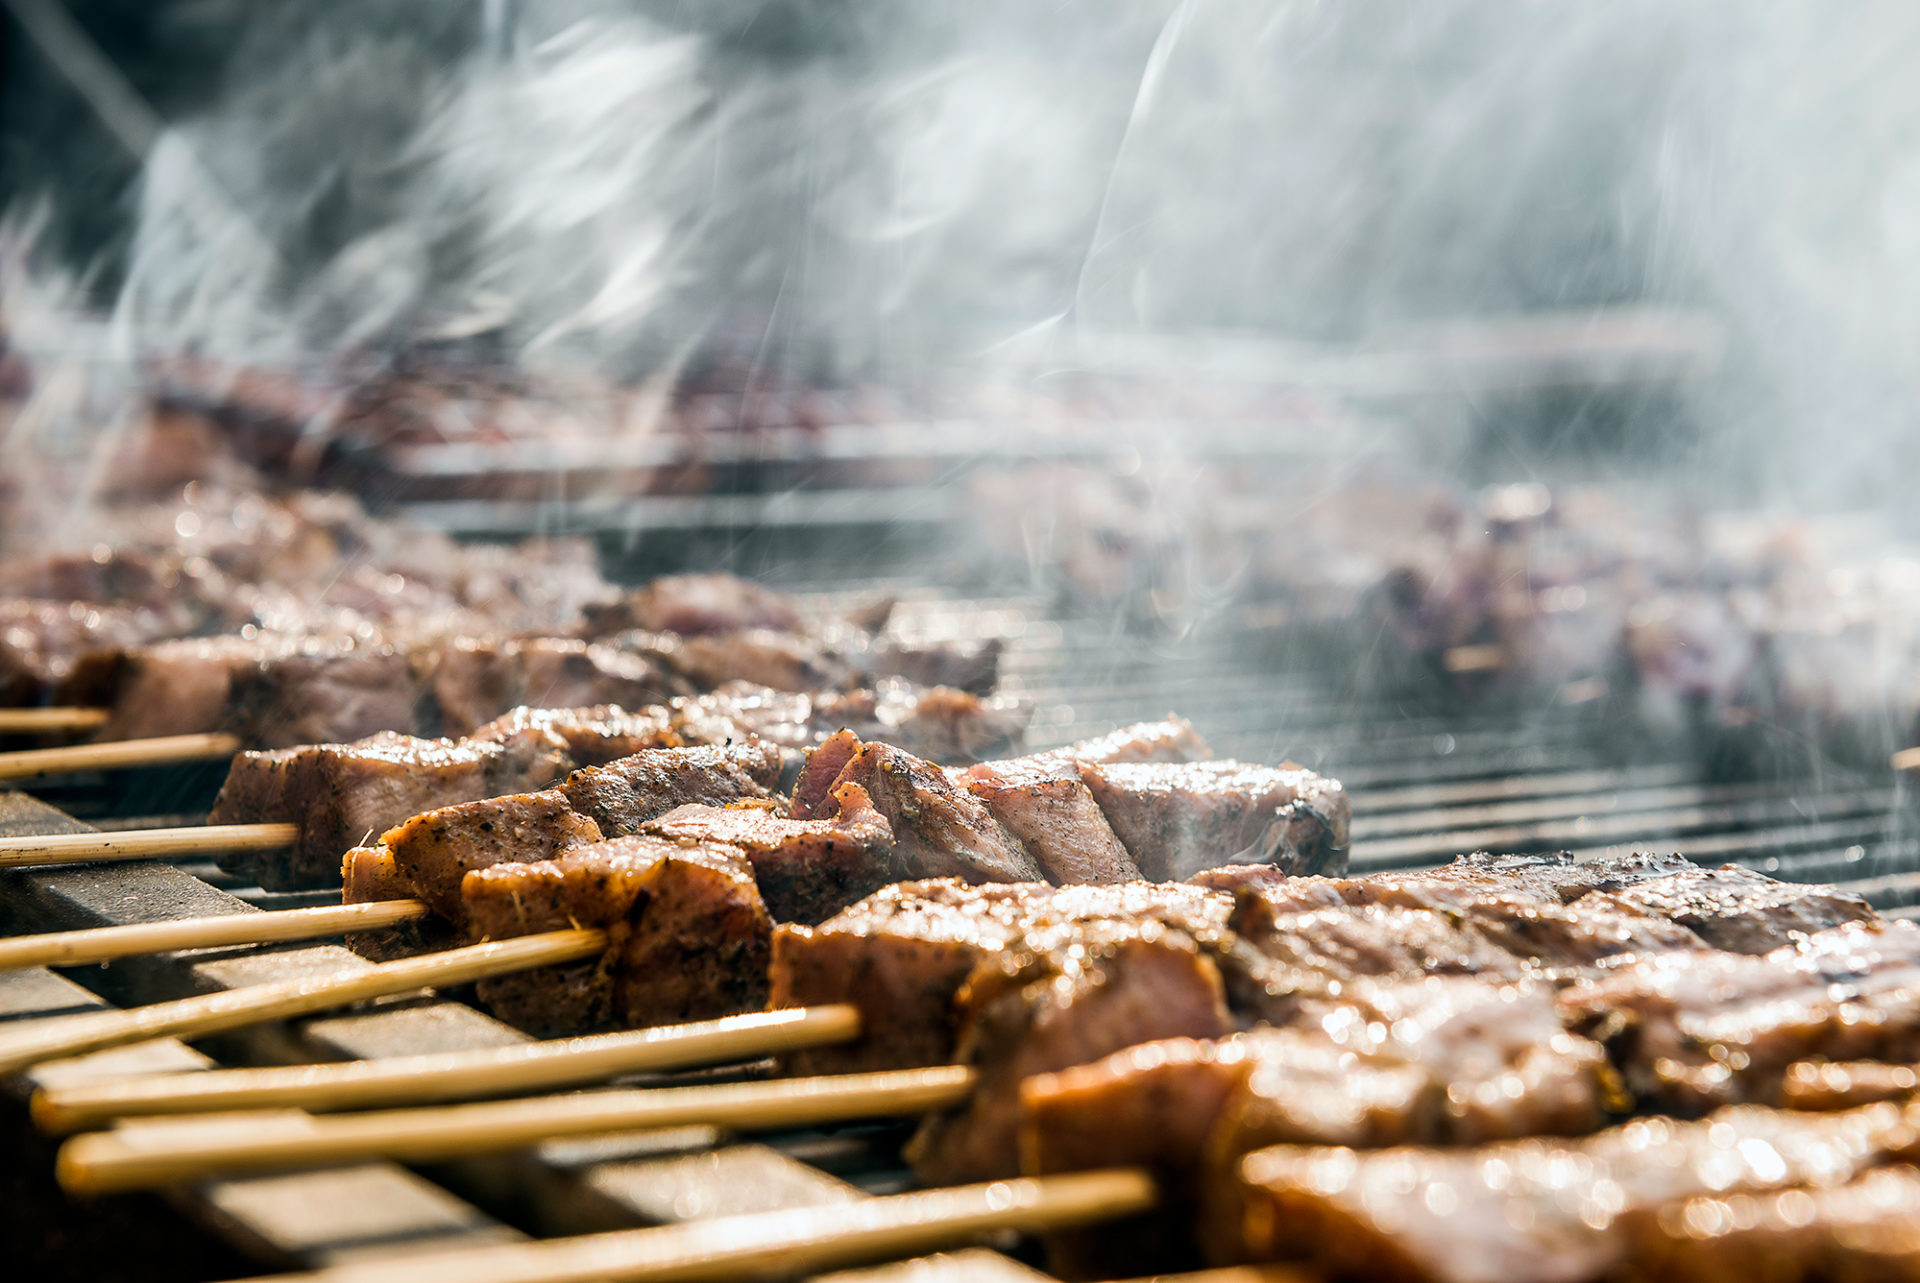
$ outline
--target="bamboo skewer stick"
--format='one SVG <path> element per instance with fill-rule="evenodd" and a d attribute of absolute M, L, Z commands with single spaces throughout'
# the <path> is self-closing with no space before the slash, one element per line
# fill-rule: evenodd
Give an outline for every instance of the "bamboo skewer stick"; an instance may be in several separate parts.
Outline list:
<path fill-rule="evenodd" d="M 357 971 L 250 986 L 132 1009 L 53 1018 L 0 1033 L 0 1075 L 41 1063 L 163 1037 L 189 1038 L 277 1019 L 296 1017 L 379 997 L 456 984 L 596 956 L 607 948 L 607 934 L 597 930 L 564 930 L 448 950 L 442 953 L 374 965 Z"/>
<path fill-rule="evenodd" d="M 309 939 L 382 928 L 426 917 L 430 911 L 420 900 L 400 900 L 236 914 L 49 933 L 0 939 L 0 970 L 40 966 L 82 965 L 142 954 Z"/>
<path fill-rule="evenodd" d="M 114 832 L 92 832 L 0 838 L 0 867 L 106 862 L 262 850 L 278 850 L 293 846 L 299 838 L 299 826 L 288 823 L 191 826 Z"/>
<path fill-rule="evenodd" d="M 699 1124 L 757 1131 L 869 1118 L 910 1116 L 949 1108 L 963 1101 L 975 1085 L 976 1073 L 963 1065 L 932 1068 L 675 1088 L 613 1090 L 519 1100 L 314 1117 L 306 1114 L 240 1115 L 248 1125 L 232 1127 L 233 1115 L 206 1116 L 192 1121 L 145 1122 L 76 1137 L 62 1146 L 56 1170 L 61 1185 L 71 1192 L 93 1194 L 147 1188 L 240 1172 L 353 1164 L 376 1157 L 417 1163 L 522 1148 L 554 1139 L 620 1131 L 655 1130 Z"/>
<path fill-rule="evenodd" d="M 1448 648 L 1442 655 L 1442 666 L 1446 672 L 1457 675 L 1478 672 L 1494 671 L 1504 668 L 1509 661 L 1505 648 L 1497 644 L 1472 644 Z"/>
<path fill-rule="evenodd" d="M 826 1269 L 909 1256 L 971 1242 L 1002 1231 L 1035 1232 L 1068 1228 L 1146 1211 L 1158 1201 L 1153 1178 L 1139 1169 L 1107 1169 L 867 1198 L 840 1205 L 725 1217 L 660 1227 L 467 1249 L 430 1255 L 408 1254 L 386 1261 L 346 1264 L 307 1273 L 271 1276 L 246 1283 L 680 1283 L 813 1274 Z"/>
<path fill-rule="evenodd" d="M 115 741 L 0 753 L 0 780 L 15 780 L 47 775 L 149 766 L 232 757 L 245 746 L 238 736 L 217 732 Z"/>
<path fill-rule="evenodd" d="M 42 1090 L 33 1097 L 32 1115 L 43 1131 L 62 1134 L 99 1127 L 117 1117 L 294 1107 L 317 1112 L 507 1096 L 582 1086 L 626 1074 L 723 1063 L 852 1040 L 860 1032 L 859 1010 L 849 1004 L 770 1011 L 689 1024 L 472 1051 L 262 1069 L 243 1069 L 137 1076 Z"/>
<path fill-rule="evenodd" d="M 1920 769 L 1920 747 L 1907 747 L 1896 752 L 1891 756 L 1890 765 L 1896 771 L 1909 771 Z"/>
<path fill-rule="evenodd" d="M 88 731 L 98 729 L 110 718 L 108 709 L 82 706 L 43 706 L 0 709 L 0 734 L 31 734 L 68 731 Z"/>

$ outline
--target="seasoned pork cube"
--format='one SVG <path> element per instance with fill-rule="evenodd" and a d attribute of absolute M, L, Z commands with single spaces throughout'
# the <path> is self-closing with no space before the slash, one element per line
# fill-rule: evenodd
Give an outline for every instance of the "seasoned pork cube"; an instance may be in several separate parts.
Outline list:
<path fill-rule="evenodd" d="M 997 687 L 1004 644 L 998 637 L 966 643 L 915 644 L 891 639 L 878 640 L 855 659 L 873 677 L 898 677 L 923 686 L 951 687 L 974 695 L 987 695 Z"/>
<path fill-rule="evenodd" d="M 1095 738 L 1052 750 L 1037 756 L 1059 756 L 1086 763 L 1162 762 L 1182 763 L 1207 760 L 1213 756 L 1211 750 L 1186 719 L 1170 716 L 1161 722 L 1135 724 Z"/>
<path fill-rule="evenodd" d="M 759 741 L 720 747 L 700 747 L 644 751 L 597 768 L 577 772 L 560 786 L 569 803 L 610 837 L 637 833 L 642 824 L 678 806 L 693 803 L 717 805 L 767 796 L 767 789 L 779 779 L 782 760 L 778 747 Z"/>
<path fill-rule="evenodd" d="M 1076 763 L 1043 757 L 977 765 L 963 776 L 967 790 L 986 804 L 988 811 L 1033 854 L 1049 881 L 1057 883 L 1108 883 L 1140 878 L 1140 870 L 1113 831 L 1082 779 Z"/>
<path fill-rule="evenodd" d="M 608 953 L 595 963 L 530 972 L 482 983 L 479 994 L 500 1017 L 537 1033 L 554 1034 L 705 1019 L 761 1009 L 766 1004 L 769 937 L 773 926 L 743 851 L 725 844 L 643 835 L 576 848 L 549 861 L 495 865 L 467 875 L 461 891 L 471 935 L 492 939 L 577 926 L 606 927 L 614 938 Z"/>
<path fill-rule="evenodd" d="M 858 784 L 888 821 L 894 835 L 893 861 L 896 878 L 958 877 L 969 882 L 1020 882 L 1045 880 L 1039 864 L 978 797 L 958 786 L 937 767 L 881 742 L 868 742 L 852 750 L 830 787 L 835 792 L 848 783 Z M 815 764 L 836 760 L 823 748 L 812 756 L 795 794 L 797 815 L 811 816 L 823 813 L 812 791 L 821 784 Z"/>
<path fill-rule="evenodd" d="M 1634 1218 L 1638 1232 L 1629 1253 L 1633 1278 L 1651 1283 L 1751 1283 L 1755 1280 L 1808 1283 L 1824 1280 L 1891 1283 L 1920 1277 L 1920 1172 L 1906 1165 L 1874 1169 L 1845 1184 L 1751 1194 L 1704 1195 Z"/>
<path fill-rule="evenodd" d="M 90 602 L 0 598 L 0 707 L 46 703 L 72 670 L 77 657 L 84 652 L 135 646 L 163 632 L 164 618 L 151 612 Z"/>
<path fill-rule="evenodd" d="M 409 731 L 414 726 L 421 689 L 407 654 L 389 643 L 344 636 L 302 639 L 252 670 L 244 690 L 236 690 L 235 722 L 250 741 L 268 749 L 307 744 L 349 742 L 382 731 Z"/>
<path fill-rule="evenodd" d="M 669 711 L 657 705 L 630 712 L 616 704 L 574 708 L 514 708 L 473 731 L 466 739 L 470 742 L 496 741 L 509 744 L 532 735 L 557 737 L 578 766 L 600 766 L 648 749 L 681 747 L 682 737 L 672 729 Z"/>
<path fill-rule="evenodd" d="M 751 864 L 761 893 L 775 919 L 785 922 L 819 923 L 890 881 L 892 838 L 890 827 L 856 784 L 841 785 L 836 813 L 832 819 L 796 820 L 780 814 L 776 800 L 752 801 L 721 807 L 699 804 L 681 806 L 641 825 L 644 833 L 676 840 L 722 843 L 741 849 Z"/>
<path fill-rule="evenodd" d="M 62 701 L 108 706 L 112 714 L 97 736 L 104 741 L 229 730 L 236 698 L 250 687 L 263 660 L 277 651 L 278 646 L 235 635 L 212 638 L 176 640 L 123 649 L 88 653 L 77 662 L 61 694 Z"/>
<path fill-rule="evenodd" d="M 1333 1277 L 1464 1283 L 1575 1283 L 1632 1273 L 1636 1227 L 1695 1198 L 1843 1183 L 1911 1145 L 1912 1124 L 1896 1106 L 1882 1105 L 1842 1114 L 1811 1115 L 1753 1107 L 1731 1107 L 1697 1123 L 1642 1118 L 1579 1141 L 1519 1140 L 1466 1148 L 1400 1147 L 1370 1150 L 1283 1145 L 1257 1151 L 1243 1160 L 1231 1192 L 1218 1199 L 1209 1217 L 1214 1255 L 1233 1260 L 1295 1260 Z"/>
<path fill-rule="evenodd" d="M 381 841 L 413 893 L 442 917 L 457 924 L 464 922 L 460 892 L 462 881 L 469 872 L 501 863 L 539 861 L 576 847 L 604 841 L 604 834 L 593 820 L 575 810 L 563 792 L 550 789 L 449 806 L 417 815 L 382 834 Z"/>
<path fill-rule="evenodd" d="M 1716 870 L 1693 867 L 1609 893 L 1594 893 L 1577 902 L 1581 907 L 1601 903 L 1673 921 L 1692 930 L 1713 947 L 1746 954 L 1762 954 L 1828 928 L 1879 917 L 1863 897 L 1826 887 L 1779 881 L 1730 863 Z"/>
<path fill-rule="evenodd" d="M 802 692 L 836 688 L 851 684 L 858 675 L 852 666 L 818 640 L 796 633 L 754 629 L 744 631 L 683 637 L 668 633 L 627 633 L 608 639 L 607 645 L 638 655 L 675 673 L 699 689 L 711 689 L 732 681 L 743 681 L 783 691 Z"/>
<path fill-rule="evenodd" d="M 663 575 L 615 602 L 587 607 L 590 635 L 601 636 L 634 629 L 682 634 L 688 636 L 759 629 L 795 632 L 803 629 L 805 621 L 791 600 L 777 591 L 727 573 Z"/>
<path fill-rule="evenodd" d="M 545 788 L 574 768 L 576 762 L 558 737 L 518 735 L 511 742 L 428 740 L 383 732 L 352 744 L 325 744 L 238 755 L 208 819 L 213 824 L 277 822 L 298 824 L 301 833 L 293 850 L 237 853 L 222 857 L 222 867 L 274 889 L 331 885 L 339 872 L 342 853 L 423 812 L 463 802 Z"/>
<path fill-rule="evenodd" d="M 1028 1078 L 1021 1088 L 1021 1151 L 1027 1171 L 1042 1173 L 1139 1164 L 1160 1170 L 1170 1200 L 1161 1215 L 1110 1242 L 1108 1233 L 1064 1237 L 1058 1246 L 1076 1261 L 1075 1273 L 1109 1274 L 1126 1268 L 1126 1254 L 1148 1257 L 1133 1269 L 1193 1258 L 1199 1190 L 1249 1150 L 1278 1142 L 1372 1146 L 1415 1142 L 1455 1144 L 1539 1134 L 1581 1134 L 1600 1125 L 1611 1102 L 1606 1057 L 1596 1044 L 1563 1031 L 1548 988 L 1433 977 L 1408 983 L 1355 982 L 1310 1021 L 1216 1040 L 1181 1038 L 1133 1046 L 1097 1062 Z"/>
<path fill-rule="evenodd" d="M 889 885 L 816 927 L 782 926 L 775 934 L 772 972 L 773 1006 L 849 1001 L 861 1008 L 866 1036 L 846 1046 L 804 1053 L 795 1060 L 807 1072 L 836 1072 L 945 1063 L 954 1053 L 961 1018 L 954 1004 L 961 987 L 980 965 L 1000 958 L 1017 970 L 1019 956 L 1046 954 L 1090 923 L 1151 924 L 1197 941 L 1217 960 L 1232 947 L 1225 925 L 1231 898 L 1192 887 L 1129 883 L 1107 886 L 1052 887 L 1044 883 L 967 885 L 953 878 Z"/>
<path fill-rule="evenodd" d="M 1920 1060 L 1920 926 L 1895 922 L 1837 927 L 1760 957 L 1715 951 L 1677 952 L 1639 959 L 1567 991 L 1562 998 L 1570 1024 L 1606 1043 L 1630 1090 L 1646 1107 L 1695 1115 L 1722 1103 L 1780 1100 L 1786 1068 L 1801 1060 L 1876 1060 L 1905 1064 Z"/>
<path fill-rule="evenodd" d="M 965 1106 L 926 1120 L 906 1154 L 920 1179 L 934 1185 L 1000 1178 L 1016 1174 L 1021 1083 L 1033 1075 L 1095 1060 L 1129 1045 L 1166 1037 L 1217 1037 L 1232 1029 L 1222 978 L 1213 962 L 1193 939 L 1153 922 L 1092 923 L 1009 973 L 996 959 L 985 962 L 958 993 L 957 1010 L 963 1029 L 959 1059 L 975 1067 L 981 1078 Z"/>
<path fill-rule="evenodd" d="M 683 689 L 640 656 L 581 641 L 558 638 L 536 638 L 502 641 L 462 638 L 423 653 L 421 662 L 432 671 L 427 685 L 443 731 L 463 735 L 516 707 L 577 708 L 600 705 L 640 708 L 662 701 Z"/>
<path fill-rule="evenodd" d="M 1342 872 L 1345 867 L 1349 805 L 1340 784 L 1301 768 L 1271 768 L 1224 762 L 1082 764 L 1081 774 L 1113 829 L 1146 878 L 1177 880 L 1221 864 L 1269 863 L 1295 874 Z"/>

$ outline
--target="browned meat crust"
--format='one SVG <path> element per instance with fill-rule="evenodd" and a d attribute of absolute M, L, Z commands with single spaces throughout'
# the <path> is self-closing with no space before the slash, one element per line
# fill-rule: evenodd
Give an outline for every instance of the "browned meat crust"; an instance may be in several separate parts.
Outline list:
<path fill-rule="evenodd" d="M 494 865 L 468 874 L 461 888 L 471 936 L 497 938 L 574 926 L 604 926 L 613 938 L 608 952 L 594 964 L 529 972 L 481 985 L 480 995 L 502 1018 L 537 1033 L 554 1034 L 712 1018 L 765 1007 L 769 940 L 773 925 L 744 852 L 724 843 L 641 835 L 576 848 L 548 861 Z"/>
<path fill-rule="evenodd" d="M 1824 931 L 1764 956 L 1702 951 L 1646 957 L 1567 991 L 1563 998 L 1570 1023 L 1604 1042 L 1634 1094 L 1648 1108 L 1696 1115 L 1723 1103 L 1778 1100 L 1787 1066 L 1806 1059 L 1920 1061 L 1920 926 L 1893 922 L 1853 924 Z"/>
<path fill-rule="evenodd" d="M 414 815 L 474 799 L 545 788 L 577 764 L 563 740 L 536 732 L 498 740 L 432 741 L 384 732 L 354 744 L 330 744 L 243 754 L 236 758 L 209 816 L 209 823 L 293 822 L 301 829 L 293 852 L 239 852 L 222 858 L 222 867 L 273 889 L 329 885 L 339 873 L 341 852 L 365 842 Z"/>
<path fill-rule="evenodd" d="M 1298 767 L 1270 768 L 1216 761 L 1191 763 L 1125 762 L 1106 764 L 1083 763 L 1081 773 L 1100 808 L 1143 874 L 1152 879 L 1177 880 L 1224 863 L 1268 863 L 1294 874 L 1337 873 L 1345 868 L 1349 805 L 1340 784 Z"/>
<path fill-rule="evenodd" d="M 849 783 L 836 790 L 837 811 L 831 819 L 797 820 L 783 816 L 774 801 L 740 803 L 722 808 L 699 804 L 682 806 L 642 825 L 645 833 L 677 840 L 728 844 L 744 852 L 769 910 L 779 922 L 818 923 L 884 885 L 890 865 L 892 834 L 884 816 L 874 809 L 859 786 Z"/>
<path fill-rule="evenodd" d="M 1470 1148 L 1399 1147 L 1369 1150 L 1283 1145 L 1257 1151 L 1242 1161 L 1231 1195 L 1221 1199 L 1211 1220 L 1212 1251 L 1222 1259 L 1297 1260 L 1332 1277 L 1440 1283 L 1568 1283 L 1636 1275 L 1636 1229 L 1696 1198 L 1841 1184 L 1911 1147 L 1914 1121 L 1893 1105 L 1881 1105 L 1841 1114 L 1811 1115 L 1753 1107 L 1732 1107 L 1694 1124 L 1654 1118 L 1634 1121 L 1580 1141 L 1521 1140 Z M 1754 1277 L 1800 1277 L 1766 1272 Z"/>
<path fill-rule="evenodd" d="M 1878 916 L 1862 897 L 1825 887 L 1782 882 L 1733 864 L 1714 869 L 1692 868 L 1609 893 L 1597 893 L 1578 902 L 1584 905 L 1603 902 L 1675 922 L 1689 928 L 1715 948 L 1746 954 L 1765 953 L 1831 927 L 1873 920 Z"/>
<path fill-rule="evenodd" d="M 989 812 L 1032 853 L 1048 880 L 1057 883 L 1108 883 L 1140 878 L 1140 871 L 1111 828 L 1082 779 L 1075 761 L 1042 758 L 983 764 L 970 769 L 964 776 L 965 788 L 985 804 Z"/>
<path fill-rule="evenodd" d="M 610 837 L 638 833 L 642 824 L 682 804 L 724 805 L 738 800 L 763 797 L 780 776 L 782 758 L 778 747 L 759 741 L 731 745 L 645 751 L 603 766 L 574 773 L 559 788 L 571 805 Z"/>
<path fill-rule="evenodd" d="M 464 925 L 460 888 L 467 873 L 496 864 L 543 860 L 574 847 L 602 842 L 606 836 L 592 819 L 578 812 L 561 790 L 551 789 L 448 806 L 418 815 L 383 833 L 381 840 L 414 896 L 426 902 L 441 918 Z"/>

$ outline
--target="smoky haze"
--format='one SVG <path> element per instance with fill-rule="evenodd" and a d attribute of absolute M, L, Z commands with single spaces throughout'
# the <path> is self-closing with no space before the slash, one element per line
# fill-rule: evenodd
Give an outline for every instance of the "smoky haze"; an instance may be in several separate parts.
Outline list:
<path fill-rule="evenodd" d="M 307 361 L 425 341 L 457 343 L 506 362 L 631 378 L 713 343 L 808 377 L 900 375 L 1054 326 L 1159 331 L 1249 330 L 1315 342 L 1361 342 L 1432 320 L 1644 303 L 1698 306 L 1721 316 L 1733 340 L 1726 369 L 1692 406 L 1709 450 L 1829 498 L 1881 499 L 1911 453 L 1920 362 L 1920 6 L 1889 0 L 1856 4 L 1501 0 L 1197 3 L 595 3 L 408 5 L 338 1 L 322 6 L 242 6 L 252 21 L 212 108 L 175 121 L 146 163 L 116 320 L 136 351 L 195 349 L 234 360 Z"/>

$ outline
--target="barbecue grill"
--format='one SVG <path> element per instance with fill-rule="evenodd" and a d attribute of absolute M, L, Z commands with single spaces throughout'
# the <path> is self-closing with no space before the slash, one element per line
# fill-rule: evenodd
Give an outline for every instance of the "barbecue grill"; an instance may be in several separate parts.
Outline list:
<path fill-rule="evenodd" d="M 1783 781 L 1713 782 L 1694 759 L 1637 757 L 1623 765 L 1593 703 L 1552 703 L 1522 712 L 1343 697 L 1332 674 L 1285 673 L 1226 638 L 1179 646 L 1114 630 L 1110 622 L 1067 617 L 1034 595 L 956 600 L 925 586 L 887 580 L 810 594 L 821 609 L 887 592 L 901 596 L 901 626 L 914 636 L 1008 638 L 1002 686 L 1041 710 L 1029 740 L 1041 748 L 1182 708 L 1221 753 L 1268 761 L 1291 759 L 1340 777 L 1354 796 L 1353 871 L 1434 867 L 1463 852 L 1680 850 L 1702 863 L 1736 862 L 1787 880 L 1828 882 L 1861 893 L 1888 916 L 1920 916 L 1920 847 L 1895 778 L 1833 767 Z M 164 1211 L 144 1199 L 115 1200 L 142 1233 L 187 1238 L 175 1261 L 235 1260 L 304 1267 L 394 1253 L 841 1202 L 906 1189 L 911 1182 L 898 1153 L 909 1128 L 875 1123 L 778 1135 L 743 1144 L 706 1128 L 552 1143 L 513 1157 L 445 1161 L 414 1170 L 383 1162 L 335 1171 L 220 1180 L 168 1194 Z M 113 1053 L 106 1064 L 125 1071 L 304 1062 L 495 1046 L 525 1036 L 454 999 L 409 1002 L 221 1036 L 197 1051 L 168 1040 Z M 41 931 L 233 912 L 236 900 L 265 909 L 336 900 L 332 892 L 273 893 L 245 885 L 203 861 L 12 871 L 3 876 L 8 932 Z M 133 1005 L 252 983 L 343 961 L 336 945 L 141 957 L 65 978 L 43 971 L 0 974 L 0 992 L 14 1017 L 108 1004 Z M 0 835 L 73 831 L 88 823 L 110 828 L 197 821 L 218 774 L 155 771 L 142 790 L 71 780 L 55 795 L 65 810 L 8 794 Z M 971 1256 L 951 1265 L 956 1277 L 986 1277 L 1002 1263 Z M 44 1143 L 23 1140 L 21 1172 L 46 1172 Z M 129 813 L 126 798 L 176 800 L 168 813 Z M 997 1245 L 1011 1259 L 1039 1260 L 1034 1243 L 1013 1238 Z M 77 1214 L 44 1188 L 34 1205 L 55 1218 Z M 649 1081 L 713 1081 L 725 1075 L 710 1071 Z M 60 1080 L 56 1064 L 15 1085 Z"/>

